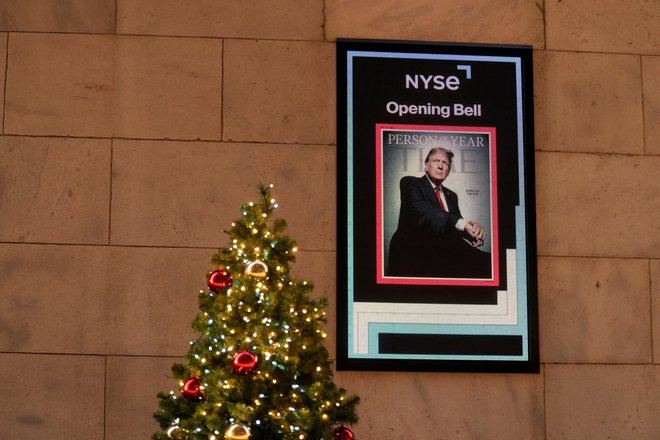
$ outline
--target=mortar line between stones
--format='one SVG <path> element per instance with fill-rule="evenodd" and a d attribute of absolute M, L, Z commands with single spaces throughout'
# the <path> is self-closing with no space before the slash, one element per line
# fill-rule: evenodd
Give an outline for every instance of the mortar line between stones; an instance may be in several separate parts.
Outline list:
<path fill-rule="evenodd" d="M 650 321 L 651 343 L 651 362 L 655 364 L 654 341 L 653 313 L 653 279 L 651 271 L 652 269 L 651 264 L 652 260 L 650 257 L 648 260 L 648 268 L 649 290 L 649 302 L 650 306 L 649 315 Z"/>
<path fill-rule="evenodd" d="M 164 354 L 144 354 L 100 353 L 91 352 L 85 353 L 52 352 L 40 351 L 6 351 L 0 350 L 0 354 L 13 355 L 18 355 L 55 356 L 86 357 L 103 357 L 106 363 L 109 357 L 118 358 L 161 358 L 165 359 L 174 358 L 180 358 L 184 355 Z M 628 367 L 641 366 L 658 367 L 658 365 L 652 361 L 646 362 L 605 362 L 601 361 L 581 362 L 559 362 L 547 361 L 541 363 L 544 379 L 544 384 L 547 377 L 547 366 L 554 366 L 561 367 L 582 366 L 605 367 Z M 331 356 L 328 360 L 335 361 L 337 357 Z"/>
<path fill-rule="evenodd" d="M 206 250 L 215 251 L 226 248 L 225 244 L 218 246 L 173 245 L 139 244 L 114 244 L 92 243 L 68 243 L 46 242 L 5 241 L 0 240 L 0 245 L 16 245 L 51 246 L 74 247 L 95 247 L 147 249 L 176 249 L 199 250 Z M 550 259 L 563 258 L 577 259 L 632 260 L 641 260 L 648 261 L 651 257 L 641 257 L 614 255 L 603 256 L 587 255 L 565 255 L 537 254 L 537 258 L 546 258 Z M 337 253 L 336 249 L 301 248 L 299 245 L 299 252 Z"/>
<path fill-rule="evenodd" d="M 334 43 L 334 41 L 325 41 L 323 37 L 314 39 L 306 38 L 297 39 L 288 37 L 276 38 L 271 37 L 249 36 L 213 35 L 209 36 L 203 35 L 183 35 L 161 34 L 156 33 L 152 34 L 140 33 L 118 33 L 115 28 L 115 32 L 102 32 L 50 31 L 28 30 L 12 30 L 11 33 L 22 34 L 53 35 L 84 36 L 107 36 L 143 37 L 166 38 L 195 39 L 218 40 L 224 40 L 259 41 L 289 42 L 306 43 L 325 43 L 327 42 Z"/>
<path fill-rule="evenodd" d="M 633 256 L 609 255 L 581 255 L 559 254 L 543 254 L 537 253 L 537 258 L 560 258 L 564 259 L 568 258 L 575 259 L 611 259 L 634 260 L 643 260 L 645 261 L 652 257 L 645 256 L 641 257 Z"/>
<path fill-rule="evenodd" d="M 61 356 L 82 357 L 103 357 L 105 363 L 109 357 L 117 358 L 181 358 L 185 355 L 151 354 L 141 354 L 101 353 L 79 353 L 24 351 L 0 351 L 0 354 L 15 355 Z M 591 362 L 540 362 L 543 367 L 544 381 L 547 376 L 547 366 L 556 366 L 560 367 L 581 366 L 606 367 L 629 367 L 640 366 L 659 367 L 653 362 L 605 362 L 593 361 Z M 329 359 L 334 362 L 337 358 L 331 355 Z"/>
<path fill-rule="evenodd" d="M 221 72 L 220 97 L 220 138 L 224 139 L 225 130 L 224 125 L 225 109 L 224 102 L 225 92 L 224 88 L 225 82 L 225 52 L 226 44 L 223 38 L 221 41 L 221 57 L 220 61 L 221 65 L 220 68 Z"/>
<path fill-rule="evenodd" d="M 7 34 L 5 51 L 6 49 L 5 58 L 4 80 L 3 89 L 3 99 L 2 106 L 3 110 L 2 117 L 2 134 L 6 133 L 5 132 L 5 121 L 7 110 L 6 111 L 7 89 L 7 83 L 9 60 L 8 61 L 9 53 L 9 43 L 10 33 L 8 32 Z"/>
<path fill-rule="evenodd" d="M 26 351 L 0 351 L 0 354 L 17 355 L 21 355 L 52 356 L 59 356 L 82 357 L 102 357 L 106 360 L 103 362 L 107 362 L 108 358 L 149 358 L 181 358 L 185 355 L 148 354 L 131 354 L 85 353 L 48 352 Z"/>
<path fill-rule="evenodd" d="M 68 243 L 46 242 L 5 241 L 0 241 L 0 245 L 30 245 L 39 246 L 88 247 L 109 247 L 113 248 L 158 249 L 174 249 L 205 250 L 216 251 L 227 246 L 205 246 L 183 245 L 167 245 L 145 244 L 111 244 L 107 245 L 100 243 Z M 648 261 L 650 257 L 641 257 L 614 255 L 603 256 L 587 255 L 567 255 L 537 254 L 537 258 L 560 258 L 583 259 L 598 259 L 611 260 L 615 259 L 628 260 L 641 260 Z M 299 248 L 299 252 L 337 253 L 336 249 Z"/>
<path fill-rule="evenodd" d="M 542 21 L 543 31 L 544 35 L 543 44 L 543 50 L 547 50 L 547 27 L 546 8 L 545 1 L 543 1 L 543 5 L 542 5 L 537 2 L 536 4 L 542 13 L 543 20 Z"/>
<path fill-rule="evenodd" d="M 226 246 L 201 246 L 169 245 L 155 245 L 147 244 L 143 245 L 137 244 L 112 244 L 108 245 L 101 243 L 66 243 L 44 242 L 22 242 L 0 241 L 0 245 L 20 245 L 25 246 L 29 245 L 42 246 L 82 247 L 124 248 L 145 249 L 176 249 L 199 250 L 206 250 L 215 251 L 226 248 Z M 313 252 L 336 253 L 336 250 L 332 249 L 316 249 L 300 248 L 298 252 Z"/>
<path fill-rule="evenodd" d="M 639 55 L 640 75 L 640 83 L 641 91 L 640 89 L 641 100 L 642 134 L 642 138 L 643 152 L 647 154 L 646 136 L 645 117 L 645 113 L 644 84 L 644 80 L 643 59 L 643 55 Z"/>
<path fill-rule="evenodd" d="M 127 141 L 154 142 L 170 142 L 193 143 L 218 143 L 234 145 L 248 144 L 261 145 L 284 146 L 306 146 L 313 147 L 317 146 L 322 147 L 336 147 L 336 143 L 295 142 L 295 141 L 288 142 L 284 141 L 244 140 L 201 139 L 171 138 L 150 138 L 103 136 L 83 136 L 51 134 L 27 134 L 11 133 L 6 136 L 18 137 L 39 138 L 70 139 L 87 139 L 106 140 L 110 139 L 114 140 Z"/>
<path fill-rule="evenodd" d="M 107 409 L 107 359 L 108 361 L 107 354 L 104 358 L 104 381 L 103 404 L 103 440 L 107 439 L 106 438 L 107 424 L 106 425 Z"/>
<path fill-rule="evenodd" d="M 544 431 L 543 435 L 546 440 L 548 435 L 547 428 L 548 427 L 547 418 L 547 368 L 544 363 L 542 368 L 543 374 L 543 382 L 542 380 L 543 388 L 543 401 Z"/>
<path fill-rule="evenodd" d="M 65 35 L 74 36 L 107 36 L 169 38 L 195 39 L 228 40 L 249 41 L 253 42 L 258 41 L 269 41 L 286 43 L 290 42 L 299 43 L 323 43 L 336 44 L 336 39 L 328 39 L 322 33 L 321 38 L 315 39 L 304 39 L 282 38 L 251 36 L 226 36 L 178 35 L 129 33 L 87 32 L 38 31 L 27 31 L 15 30 L 10 33 L 19 34 Z M 620 51 L 618 52 L 608 52 L 596 50 L 556 49 L 548 49 L 545 40 L 543 46 L 534 50 L 543 50 L 551 52 L 589 54 L 612 55 L 643 56 L 655 56 L 650 51 L 645 53 Z"/>
<path fill-rule="evenodd" d="M 535 149 L 535 153 L 541 153 L 545 154 L 552 153 L 564 154 L 591 155 L 602 156 L 625 157 L 651 157 L 660 156 L 660 153 L 652 153 L 648 154 L 644 153 L 633 153 L 611 152 L 605 152 L 583 151 L 567 151 L 559 150 L 539 149 Z"/>
<path fill-rule="evenodd" d="M 327 42 L 328 41 L 327 34 L 327 16 L 326 9 L 327 5 L 326 4 L 326 0 L 323 0 L 322 5 L 322 32 L 323 40 Z"/>
<path fill-rule="evenodd" d="M 114 139 L 110 139 L 110 157 L 108 182 L 109 186 L 108 214 L 108 226 L 107 245 L 111 244 L 112 217 L 113 190 L 113 170 L 114 148 Z"/>
<path fill-rule="evenodd" d="M 118 15 L 118 0 L 115 0 L 114 5 L 114 34 L 116 37 L 117 33 Z"/>

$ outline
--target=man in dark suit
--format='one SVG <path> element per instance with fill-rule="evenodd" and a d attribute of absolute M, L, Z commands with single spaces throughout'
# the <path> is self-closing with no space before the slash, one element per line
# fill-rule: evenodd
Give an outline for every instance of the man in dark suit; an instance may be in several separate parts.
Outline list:
<path fill-rule="evenodd" d="M 485 229 L 477 222 L 464 220 L 460 212 L 457 194 L 442 185 L 451 170 L 453 155 L 452 151 L 442 148 L 432 148 L 425 159 L 425 175 L 421 177 L 406 176 L 400 180 L 401 202 L 398 226 L 390 242 L 389 261 L 386 275 L 391 276 L 453 278 L 491 278 L 491 255 L 476 248 L 484 245 Z"/>

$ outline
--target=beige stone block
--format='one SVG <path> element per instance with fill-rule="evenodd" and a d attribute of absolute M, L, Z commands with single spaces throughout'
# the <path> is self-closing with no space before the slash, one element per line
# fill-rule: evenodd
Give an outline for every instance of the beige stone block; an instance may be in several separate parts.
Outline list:
<path fill-rule="evenodd" d="M 158 409 L 158 392 L 178 391 L 176 382 L 171 376 L 171 364 L 183 362 L 182 358 L 116 357 L 112 356 L 107 358 L 106 397 L 106 419 L 105 440 L 139 440 L 151 438 L 151 435 L 159 430 L 159 426 L 152 414 Z"/>
<path fill-rule="evenodd" d="M 642 57 L 643 96 L 644 114 L 645 144 L 645 152 L 651 154 L 660 154 L 660 57 Z"/>
<path fill-rule="evenodd" d="M 13 134 L 38 134 L 107 137 L 141 137 L 199 139 L 221 139 L 221 98 L 222 43 L 216 40 L 202 39 L 146 37 L 120 37 L 81 35 L 16 34 L 10 37 L 5 126 L 5 132 Z"/>
<path fill-rule="evenodd" d="M 117 31 L 121 34 L 196 36 L 205 37 L 278 39 L 299 40 L 318 40 L 323 38 L 323 2 L 319 0 L 307 0 L 302 2 L 293 0 L 246 0 L 238 2 L 234 0 L 197 0 L 193 2 L 183 2 L 176 0 L 150 0 L 137 2 L 130 0 L 117 0 Z"/>
<path fill-rule="evenodd" d="M 357 439 L 364 440 L 380 440 L 442 439 L 447 440 L 470 439 L 518 439 L 523 440 L 544 438 L 543 379 L 542 375 L 492 375 L 428 373 L 358 372 L 335 372 L 334 382 L 346 389 L 349 395 L 356 394 L 362 398 L 357 410 L 360 421 L 353 429 Z"/>
<path fill-rule="evenodd" d="M 653 54 L 660 54 L 660 9 L 657 1 L 637 0 L 622 2 L 614 0 L 603 0 L 599 1 L 581 0 L 566 2 L 559 0 L 547 0 L 545 6 L 547 49 L 564 50 Z M 610 70 L 613 74 L 617 70 Z"/>
<path fill-rule="evenodd" d="M 114 36 L 47 34 L 11 34 L 9 40 L 4 133 L 15 134 L 111 137 L 112 131 L 114 40 Z"/>
<path fill-rule="evenodd" d="M 0 383 L 0 423 L 3 439 L 29 440 L 36 439 L 62 440 L 79 439 L 103 439 L 104 423 L 104 358 L 97 356 L 68 356 L 0 353 L 0 374 L 3 379 Z"/>
<path fill-rule="evenodd" d="M 660 260 L 651 260 L 650 267 L 652 313 L 653 335 L 653 348 L 654 356 L 653 363 L 660 363 Z"/>
<path fill-rule="evenodd" d="M 275 215 L 286 220 L 290 227 L 287 232 L 304 250 L 334 250 L 336 246 L 336 165 L 334 146 L 241 144 L 147 141 L 115 141 L 113 153 L 113 199 L 111 243 L 138 245 L 222 247 L 227 245 L 228 239 L 223 230 L 230 228 L 231 222 L 240 217 L 240 208 L 245 202 L 256 201 L 260 198 L 256 185 L 260 182 L 274 185 L 273 194 L 280 206 Z"/>
<path fill-rule="evenodd" d="M 537 236 L 539 255 L 624 257 L 641 258 L 660 256 L 660 224 L 655 220 L 660 209 L 659 184 L 660 156 L 625 156 L 555 153 L 536 153 Z"/>
<path fill-rule="evenodd" d="M 136 138 L 212 139 L 221 140 L 221 123 L 222 41 L 208 39 L 142 37 L 117 37 L 116 80 L 115 137 Z"/>
<path fill-rule="evenodd" d="M 188 344 L 194 334 L 190 324 L 198 312 L 198 294 L 201 289 L 206 289 L 205 272 L 212 268 L 210 261 L 212 251 L 184 249 L 0 244 L 0 277 L 3 281 L 3 305 L 0 309 L 0 351 L 15 352 L 48 352 L 78 354 L 109 354 L 182 356 L 188 349 Z"/>
<path fill-rule="evenodd" d="M 569 53 L 565 52 L 537 51 L 534 55 L 535 120 L 536 148 L 554 151 L 558 150 L 588 152 L 643 153 L 643 120 L 641 90 L 641 75 L 639 57 L 629 55 Z"/>
<path fill-rule="evenodd" d="M 62 32 L 85 33 L 114 33 L 115 27 L 115 0 L 69 0 L 64 2 L 56 0 L 25 0 L 17 1 L 5 0 L 0 2 L 0 30 L 6 31 L 35 32 Z"/>
<path fill-rule="evenodd" d="M 336 126 L 335 71 L 335 45 L 326 43 L 279 41 L 258 41 L 234 40 L 225 42 L 224 71 L 224 140 L 310 143 L 329 144 L 334 142 Z"/>
<path fill-rule="evenodd" d="M 540 258 L 539 263 L 539 304 L 541 361 L 554 363 L 651 363 L 652 345 L 648 261 L 637 259 Z"/>
<path fill-rule="evenodd" d="M 96 244 L 108 243 L 110 189 L 110 140 L 48 138 L 4 136 L 0 138 L 0 180 L 3 189 L 2 218 L 0 222 L 0 240 L 5 241 Z"/>
<path fill-rule="evenodd" d="M 545 397 L 547 434 L 545 438 L 549 440 L 618 439 L 653 439 L 660 438 L 660 407 L 656 404 L 660 398 L 660 368 L 656 366 L 642 365 L 547 365 L 546 370 L 546 393 Z"/>
<path fill-rule="evenodd" d="M 525 44 L 540 48 L 544 47 L 543 20 L 543 11 L 535 1 L 523 0 L 506 1 L 502 0 L 490 1 L 483 0 L 467 3 L 444 0 L 413 0 L 409 1 L 393 0 L 378 1 L 374 0 L 357 2 L 349 0 L 327 0 L 326 5 L 326 30 L 328 39 L 345 38 L 363 38 L 490 43 Z"/>

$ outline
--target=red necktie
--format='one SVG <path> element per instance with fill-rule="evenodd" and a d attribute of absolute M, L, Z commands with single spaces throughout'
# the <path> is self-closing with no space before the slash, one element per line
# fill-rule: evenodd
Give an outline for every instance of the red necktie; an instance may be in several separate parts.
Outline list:
<path fill-rule="evenodd" d="M 440 192 L 441 191 L 439 187 L 440 186 L 435 186 L 435 190 L 437 198 L 439 202 L 441 209 L 447 211 L 446 207 L 444 205 Z"/>

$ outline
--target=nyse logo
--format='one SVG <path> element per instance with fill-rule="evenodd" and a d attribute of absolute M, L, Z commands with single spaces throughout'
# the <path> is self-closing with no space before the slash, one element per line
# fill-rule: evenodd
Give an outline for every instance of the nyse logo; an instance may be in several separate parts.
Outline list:
<path fill-rule="evenodd" d="M 427 90 L 430 88 L 437 90 L 444 90 L 445 88 L 451 90 L 457 90 L 460 86 L 460 79 L 456 76 L 450 76 L 446 77 L 442 75 L 429 75 L 413 74 L 415 75 L 405 74 L 405 85 L 407 89 L 411 87 L 417 89 L 421 87 Z"/>
<path fill-rule="evenodd" d="M 410 90 L 410 88 L 427 90 L 431 89 L 440 90 L 449 90 L 454 91 L 460 89 L 461 81 L 458 76 L 452 75 L 448 76 L 438 74 L 434 75 L 416 74 L 405 74 L 405 88 Z M 464 70 L 466 74 L 466 79 L 471 79 L 471 65 L 459 65 L 456 70 Z"/>

